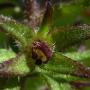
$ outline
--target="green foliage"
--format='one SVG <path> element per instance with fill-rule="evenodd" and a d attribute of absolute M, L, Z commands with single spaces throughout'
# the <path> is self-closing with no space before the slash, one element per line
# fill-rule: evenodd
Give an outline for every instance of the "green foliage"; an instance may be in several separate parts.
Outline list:
<path fill-rule="evenodd" d="M 86 3 L 90 0 L 87 0 L 87 2 L 84 1 L 86 0 L 80 0 L 82 1 L 78 1 L 74 2 L 74 1 L 67 3 L 62 3 L 59 5 L 52 6 L 53 10 L 52 21 L 49 21 L 50 17 L 48 14 L 50 12 L 50 2 L 46 2 L 47 6 L 44 11 L 45 16 L 44 19 L 47 18 L 46 22 L 42 21 L 42 23 L 40 27 L 38 27 L 36 31 L 31 29 L 32 26 L 28 26 L 22 19 L 23 22 L 18 21 L 2 15 L 0 17 L 0 90 L 89 90 L 90 88 L 90 53 L 90 24 L 90 20 L 85 20 L 90 17 L 84 16 L 83 15 L 83 11 L 90 6 Z M 10 11 L 11 13 L 7 12 L 7 16 L 11 15 L 16 13 Z M 17 1 L 15 0 L 14 1 L 10 1 L 10 3 L 15 3 L 17 6 Z M 83 20 L 77 20 L 79 16 L 83 18 Z M 3 1 L 1 0 L 0 2 L 1 4 L 6 2 L 7 0 Z M 82 47 L 82 43 L 84 43 L 83 48 Z M 59 6 L 62 4 L 63 7 Z M 6 12 L 6 10 L 3 11 Z"/>
<path fill-rule="evenodd" d="M 73 27 L 68 26 L 61 28 L 58 29 L 57 27 L 54 31 L 55 32 L 50 32 L 52 33 L 52 37 L 54 41 L 55 43 L 56 41 L 56 49 L 60 51 L 61 50 L 62 50 L 67 47 L 69 47 L 69 46 L 81 41 L 90 37 L 89 32 L 90 34 L 90 26 L 88 25 L 85 25 L 81 26 L 71 26 Z"/>

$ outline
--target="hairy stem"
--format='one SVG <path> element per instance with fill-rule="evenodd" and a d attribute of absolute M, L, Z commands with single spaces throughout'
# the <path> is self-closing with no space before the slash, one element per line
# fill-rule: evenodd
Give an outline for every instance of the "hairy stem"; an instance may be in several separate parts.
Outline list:
<path fill-rule="evenodd" d="M 24 0 L 25 6 L 25 16 L 26 20 L 25 18 L 25 23 L 28 25 L 34 30 L 38 27 L 39 27 L 42 21 L 45 11 L 45 0 L 41 1 L 43 0 Z"/>

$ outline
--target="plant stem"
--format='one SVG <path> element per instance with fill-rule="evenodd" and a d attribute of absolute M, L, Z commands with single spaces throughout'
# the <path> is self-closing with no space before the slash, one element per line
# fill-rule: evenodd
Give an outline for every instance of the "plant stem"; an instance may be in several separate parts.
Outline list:
<path fill-rule="evenodd" d="M 25 12 L 24 12 L 26 20 L 25 18 L 24 22 L 34 30 L 38 28 L 40 25 L 42 21 L 45 11 L 45 0 L 41 1 L 43 0 L 24 0 L 25 6 Z"/>

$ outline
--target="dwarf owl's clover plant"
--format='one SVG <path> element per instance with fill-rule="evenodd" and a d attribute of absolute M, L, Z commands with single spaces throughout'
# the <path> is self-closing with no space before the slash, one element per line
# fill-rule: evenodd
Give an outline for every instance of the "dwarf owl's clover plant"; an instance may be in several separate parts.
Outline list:
<path fill-rule="evenodd" d="M 85 60 L 81 60 L 84 62 L 77 61 L 77 59 L 79 60 L 81 59 L 90 58 L 89 50 L 84 51 L 84 53 L 76 52 L 74 49 L 74 52 L 70 53 L 69 50 L 68 48 L 73 45 L 75 45 L 83 40 L 84 41 L 88 39 L 89 41 L 90 37 L 90 25 L 88 24 L 76 24 L 60 27 L 57 28 L 54 24 L 50 23 L 53 22 L 51 16 L 52 18 L 52 13 L 51 0 L 44 0 L 43 2 L 40 0 L 25 0 L 25 11 L 26 19 L 22 23 L 15 20 L 11 18 L 1 15 L 0 16 L 0 33 L 6 36 L 7 40 L 6 44 L 9 46 L 6 48 L 0 49 L 0 90 L 74 90 L 88 88 L 90 89 L 90 65 L 84 65 Z M 64 49 L 65 49 L 67 48 L 66 52 L 67 52 L 68 49 L 68 53 L 65 53 Z M 77 55 L 80 55 L 78 59 Z M 76 57 L 73 56 L 75 53 Z M 85 57 L 83 56 L 81 55 L 85 55 Z"/>

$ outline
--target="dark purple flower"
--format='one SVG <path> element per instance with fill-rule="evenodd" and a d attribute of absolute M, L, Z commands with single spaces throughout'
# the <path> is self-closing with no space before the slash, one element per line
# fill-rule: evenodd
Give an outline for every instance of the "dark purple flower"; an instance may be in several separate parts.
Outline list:
<path fill-rule="evenodd" d="M 52 51 L 48 44 L 47 43 L 40 40 L 38 40 L 33 43 L 32 52 L 32 58 L 36 60 L 36 64 L 39 63 L 39 64 L 44 63 L 46 63 L 52 56 Z"/>

